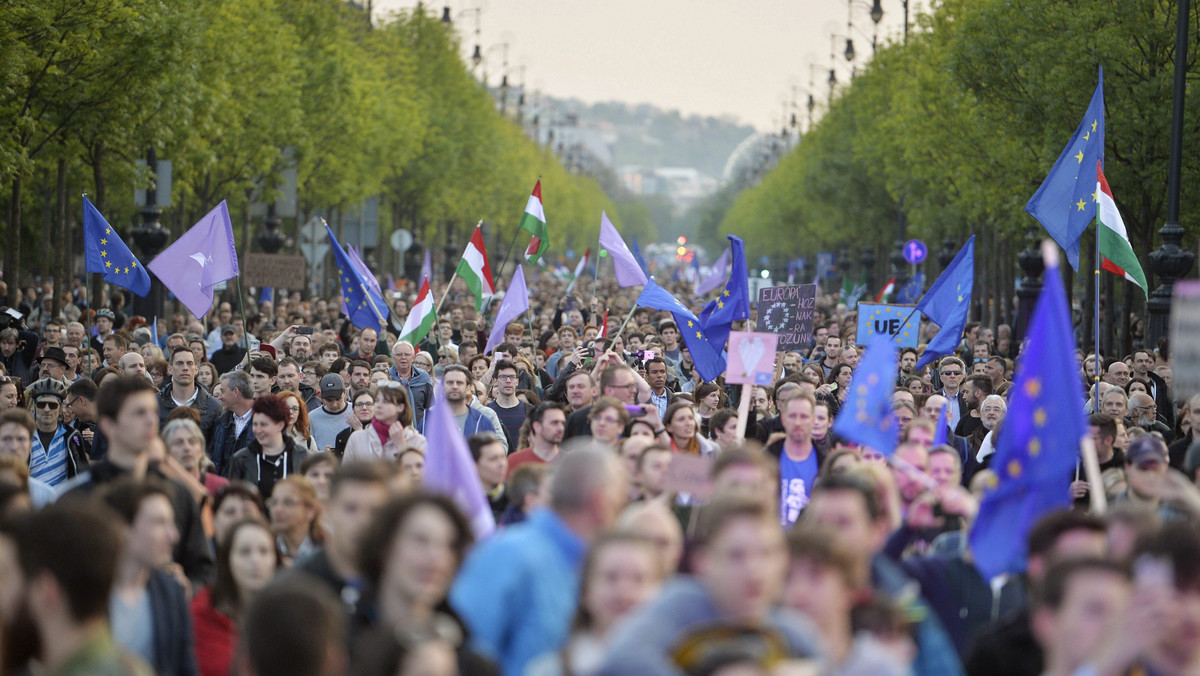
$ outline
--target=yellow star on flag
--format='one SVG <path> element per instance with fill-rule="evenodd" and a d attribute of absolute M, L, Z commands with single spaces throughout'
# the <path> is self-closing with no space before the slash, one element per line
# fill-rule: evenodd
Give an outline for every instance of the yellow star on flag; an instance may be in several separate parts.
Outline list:
<path fill-rule="evenodd" d="M 1084 137 L 1083 138 L 1085 141 L 1090 140 L 1090 131 L 1088 132 L 1086 132 Z"/>
<path fill-rule="evenodd" d="M 723 305 L 723 301 L 718 300 L 717 305 L 719 309 L 723 309 L 724 303 Z"/>
<path fill-rule="evenodd" d="M 1075 154 L 1075 157 L 1079 163 L 1081 163 L 1085 154 L 1081 151 L 1080 150 L 1076 156 Z"/>
<path fill-rule="evenodd" d="M 1094 120 L 1091 126 L 1091 130 L 1094 131 L 1096 131 L 1097 127 L 1097 121 Z"/>
<path fill-rule="evenodd" d="M 127 266 L 124 270 L 125 275 L 126 274 L 129 274 L 129 269 Z"/>
<path fill-rule="evenodd" d="M 105 233 L 106 234 L 111 234 L 111 228 L 106 228 Z"/>
<path fill-rule="evenodd" d="M 1040 378 L 1030 378 L 1026 383 L 1024 388 L 1027 395 L 1032 398 L 1036 398 L 1040 395 L 1041 387 Z"/>
<path fill-rule="evenodd" d="M 690 320 L 688 320 L 687 324 L 689 328 L 692 328 L 694 325 L 694 323 Z"/>
<path fill-rule="evenodd" d="M 108 243 L 106 238 L 101 238 L 100 243 L 103 245 L 107 245 L 107 243 Z"/>
<path fill-rule="evenodd" d="M 1093 200 L 1094 202 L 1098 202 L 1098 192 L 1093 192 L 1092 194 Z"/>
<path fill-rule="evenodd" d="M 111 268 L 112 264 L 110 261 L 109 262 L 105 262 L 105 267 L 107 268 Z"/>
<path fill-rule="evenodd" d="M 107 257 L 107 252 L 103 250 L 100 252 L 102 257 Z"/>
<path fill-rule="evenodd" d="M 1035 410 L 1034 417 L 1034 422 L 1035 426 L 1040 428 L 1044 426 L 1046 422 L 1047 416 L 1046 412 L 1044 408 L 1039 407 L 1039 408 Z"/>
<path fill-rule="evenodd" d="M 1085 207 L 1085 201 L 1081 200 L 1075 205 L 1077 206 L 1079 211 L 1083 211 Z"/>
<path fill-rule="evenodd" d="M 729 297 L 730 295 L 730 291 L 729 293 L 728 289 L 725 289 L 723 293 L 723 294 L 725 297 Z"/>
<path fill-rule="evenodd" d="M 1013 460 L 1008 463 L 1007 467 L 1007 471 L 1010 477 L 1015 478 L 1020 476 L 1022 472 L 1022 466 L 1017 460 Z"/>
<path fill-rule="evenodd" d="M 137 265 L 136 261 L 135 261 L 131 263 L 131 267 L 136 268 L 137 266 Z"/>
<path fill-rule="evenodd" d="M 1027 448 L 1028 452 L 1031 457 L 1036 457 L 1040 452 L 1041 448 L 1041 444 L 1040 439 L 1034 438 L 1030 440 Z"/>
<path fill-rule="evenodd" d="M 696 332 L 696 336 L 697 338 L 701 338 L 703 337 L 701 332 L 699 331 Z"/>

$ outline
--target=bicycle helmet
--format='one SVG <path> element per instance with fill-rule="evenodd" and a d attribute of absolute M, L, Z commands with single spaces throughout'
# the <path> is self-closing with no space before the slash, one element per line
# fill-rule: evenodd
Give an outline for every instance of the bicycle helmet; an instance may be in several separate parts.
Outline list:
<path fill-rule="evenodd" d="M 29 401 L 35 401 L 39 398 L 45 396 L 53 396 L 57 398 L 61 401 L 65 399 L 65 395 L 66 389 L 62 382 L 49 378 L 43 378 L 32 383 L 26 391 L 29 397 Z"/>

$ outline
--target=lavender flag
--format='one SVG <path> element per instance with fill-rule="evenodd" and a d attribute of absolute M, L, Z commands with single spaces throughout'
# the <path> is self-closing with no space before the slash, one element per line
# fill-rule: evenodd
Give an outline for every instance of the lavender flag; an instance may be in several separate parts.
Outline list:
<path fill-rule="evenodd" d="M 602 217 L 599 241 L 601 246 L 613 260 L 618 284 L 623 287 L 647 284 L 647 276 L 640 266 L 620 235 L 607 217 L 606 213 L 602 212 Z"/>
<path fill-rule="evenodd" d="M 147 268 L 197 317 L 201 317 L 211 310 L 213 302 L 213 287 L 240 274 L 231 222 L 226 202 L 224 200 L 148 264 Z"/>
<path fill-rule="evenodd" d="M 697 283 L 695 290 L 696 295 L 700 296 L 704 296 L 722 287 L 725 283 L 728 276 L 732 249 L 728 246 L 723 253 L 713 265 L 710 269 L 710 273 Z"/>
<path fill-rule="evenodd" d="M 490 352 L 498 345 L 503 342 L 506 325 L 518 318 L 529 309 L 529 300 L 522 266 L 518 265 L 508 286 L 498 309 L 495 323 L 484 350 L 485 354 Z"/>
<path fill-rule="evenodd" d="M 427 411 L 424 429 L 428 450 L 425 462 L 423 484 L 424 489 L 442 493 L 454 499 L 467 516 L 477 540 L 487 537 L 495 530 L 494 519 L 464 435 L 457 429 L 442 387 L 440 383 L 436 389 L 434 405 Z"/>

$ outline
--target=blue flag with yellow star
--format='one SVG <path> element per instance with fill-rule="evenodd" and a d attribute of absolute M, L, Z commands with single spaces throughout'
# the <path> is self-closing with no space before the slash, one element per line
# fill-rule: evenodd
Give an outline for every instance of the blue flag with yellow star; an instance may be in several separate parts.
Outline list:
<path fill-rule="evenodd" d="M 635 304 L 641 306 L 666 311 L 671 313 L 692 358 L 696 372 L 700 374 L 704 381 L 713 381 L 725 371 L 727 362 L 727 354 L 722 350 L 715 350 L 706 337 L 699 320 L 689 308 L 650 278 L 644 287 Z"/>
<path fill-rule="evenodd" d="M 720 295 L 703 309 L 700 316 L 701 324 L 707 339 L 714 350 L 718 352 L 724 350 L 734 322 L 749 319 L 750 299 L 747 268 L 743 240 L 734 235 L 728 235 L 732 263 L 730 275 Z"/>
<path fill-rule="evenodd" d="M 1083 119 L 1044 181 L 1026 206 L 1026 211 L 1037 219 L 1053 239 L 1063 248 L 1073 269 L 1078 270 L 1081 235 L 1096 217 L 1097 195 L 1097 175 L 1091 169 L 1104 162 L 1104 119 L 1103 72 L 1101 67 L 1098 83 Z"/>
<path fill-rule="evenodd" d="M 915 308 L 939 326 L 939 332 L 929 343 L 917 363 L 916 370 L 954 351 L 960 343 L 968 316 L 971 302 L 974 278 L 974 234 L 964 246 L 917 304 Z"/>
<path fill-rule="evenodd" d="M 1048 512 L 1072 506 L 1068 480 L 1079 456 L 1080 440 L 1088 432 L 1081 399 L 1070 312 L 1057 266 L 1048 266 L 1042 291 L 1030 323 L 1027 346 L 1018 365 L 1004 422 L 995 444 L 996 450 L 990 467 L 998 475 L 997 487 L 985 494 L 969 538 L 977 568 L 987 581 L 998 575 L 1024 571 L 1028 534 L 1033 525 Z"/>
<path fill-rule="evenodd" d="M 858 325 L 856 334 L 862 344 L 868 344 L 877 336 L 885 336 L 891 338 L 894 347 L 916 347 L 918 343 L 920 318 L 912 306 L 907 306 L 867 303 L 859 302 L 857 306 Z"/>
<path fill-rule="evenodd" d="M 832 429 L 837 436 L 872 449 L 890 458 L 894 450 L 899 432 L 897 422 L 893 413 L 891 400 L 897 373 L 897 358 L 894 344 L 884 336 L 876 335 L 870 342 L 858 366 L 852 373 L 849 394 L 839 410 Z"/>
<path fill-rule="evenodd" d="M 142 297 L 150 293 L 151 281 L 149 275 L 127 246 L 85 195 L 83 199 L 83 218 L 85 269 L 87 273 L 102 273 L 103 279 L 107 282 L 129 290 Z"/>
<path fill-rule="evenodd" d="M 921 295 L 924 283 L 924 277 L 923 272 L 919 271 L 912 277 L 905 284 L 896 294 L 896 302 L 900 304 L 910 304 L 915 302 Z"/>
<path fill-rule="evenodd" d="M 363 277 L 352 261 L 349 255 L 337 240 L 329 226 L 325 224 L 335 257 L 348 317 L 353 326 L 360 328 L 372 328 L 381 333 L 386 329 L 388 313 L 387 305 Z"/>

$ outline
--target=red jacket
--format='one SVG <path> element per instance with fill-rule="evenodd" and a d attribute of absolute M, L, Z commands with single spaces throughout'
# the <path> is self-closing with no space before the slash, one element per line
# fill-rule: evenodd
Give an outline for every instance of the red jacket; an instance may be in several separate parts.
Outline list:
<path fill-rule="evenodd" d="M 237 629 L 232 618 L 213 607 L 211 589 L 205 588 L 196 594 L 191 603 L 191 609 L 195 642 L 196 662 L 201 676 L 226 676 L 230 675 L 237 638 Z"/>

